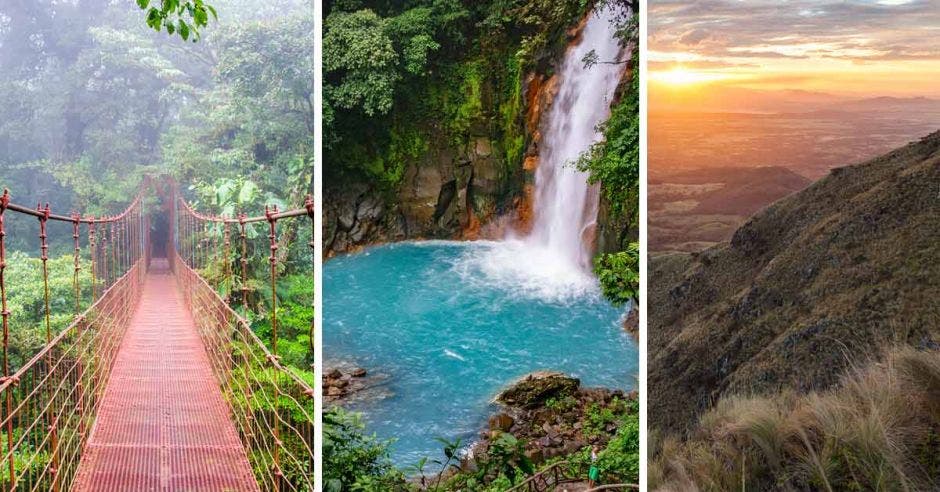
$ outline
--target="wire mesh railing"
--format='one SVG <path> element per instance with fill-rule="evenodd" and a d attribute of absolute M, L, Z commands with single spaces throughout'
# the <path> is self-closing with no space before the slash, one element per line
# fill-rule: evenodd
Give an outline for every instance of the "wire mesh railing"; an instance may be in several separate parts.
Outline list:
<path fill-rule="evenodd" d="M 263 216 L 228 218 L 197 213 L 182 197 L 177 200 L 174 269 L 185 298 L 192 311 L 201 337 L 209 354 L 215 375 L 231 407 L 235 422 L 257 480 L 264 490 L 308 491 L 314 489 L 314 394 L 312 378 L 304 379 L 302 372 L 282 362 L 279 350 L 278 276 L 285 257 L 279 251 L 278 222 L 284 220 L 309 220 L 312 234 L 313 205 L 308 196 L 303 208 L 282 212 L 270 207 Z M 253 315 L 248 300 L 254 279 L 249 277 L 249 226 L 257 223 L 267 224 L 266 310 L 265 317 L 267 344 L 256 332 L 248 318 Z M 214 286 L 201 273 L 213 271 Z M 241 314 L 234 309 L 232 301 L 237 298 L 241 303 Z M 311 261 L 310 288 L 313 281 Z"/>
<path fill-rule="evenodd" d="M 10 193 L 5 190 L 0 200 L 0 314 L 2 318 L 2 353 L 3 375 L 0 379 L 0 482 L 5 490 L 51 491 L 68 490 L 71 486 L 108 380 L 119 345 L 133 309 L 139 299 L 147 261 L 146 239 L 149 228 L 139 194 L 122 214 L 111 217 L 83 217 L 74 213 L 68 216 L 53 214 L 49 204 L 33 209 L 12 203 Z M 36 247 L 42 279 L 42 308 L 40 324 L 44 330 L 45 346 L 17 368 L 11 356 L 11 324 L 21 321 L 13 318 L 8 302 L 9 288 L 6 277 L 8 262 L 5 221 L 13 213 L 38 220 L 39 230 Z M 53 299 L 50 288 L 48 225 L 54 221 L 71 224 L 74 249 L 72 281 L 74 302 L 70 303 L 71 321 L 60 332 L 53 329 L 53 306 L 62 306 L 58 299 Z M 87 306 L 83 311 L 83 283 L 89 283 Z M 87 241 L 82 248 L 82 236 L 87 236 Z M 90 266 L 84 275 L 82 265 Z"/>

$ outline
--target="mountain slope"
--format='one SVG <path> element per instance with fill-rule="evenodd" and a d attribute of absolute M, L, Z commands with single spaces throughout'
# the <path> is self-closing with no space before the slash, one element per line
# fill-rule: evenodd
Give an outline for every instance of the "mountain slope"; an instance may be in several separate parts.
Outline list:
<path fill-rule="evenodd" d="M 849 362 L 874 356 L 888 343 L 937 348 L 940 334 L 940 131 L 921 140 L 866 163 L 832 170 L 831 175 L 761 211 L 737 230 L 730 242 L 696 254 L 672 254 L 653 258 L 650 263 L 649 354 L 650 419 L 654 426 L 666 432 L 683 431 L 719 397 L 735 393 L 773 393 L 788 388 L 803 392 L 833 386 Z"/>

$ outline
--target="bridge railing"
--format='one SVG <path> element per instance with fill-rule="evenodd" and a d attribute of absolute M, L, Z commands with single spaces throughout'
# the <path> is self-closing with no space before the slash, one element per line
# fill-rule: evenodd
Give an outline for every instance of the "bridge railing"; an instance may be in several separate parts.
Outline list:
<path fill-rule="evenodd" d="M 2 302 L 2 376 L 0 383 L 0 481 L 4 490 L 56 491 L 70 488 L 108 380 L 119 345 L 133 309 L 139 298 L 146 267 L 145 239 L 148 222 L 142 212 L 140 195 L 120 216 L 99 218 L 53 215 L 49 205 L 32 209 L 11 203 L 6 190 L 0 199 L 0 298 Z M 33 217 L 39 221 L 38 250 L 43 283 L 43 307 L 41 324 L 45 330 L 46 342 L 42 349 L 18 367 L 11 354 L 13 339 L 22 335 L 11 330 L 12 326 L 22 327 L 34 321 L 13 318 L 8 304 L 9 286 L 5 275 L 8 261 L 4 220 L 10 212 Z M 63 329 L 54 333 L 51 306 L 62 304 L 62 299 L 51 299 L 48 259 L 47 225 L 49 221 L 72 223 L 74 251 L 73 285 L 74 297 L 72 321 Z M 90 284 L 88 307 L 82 311 L 83 284 Z M 84 254 L 81 239 L 83 224 L 88 237 Z M 87 274 L 82 274 L 82 265 L 90 265 Z"/>
<path fill-rule="evenodd" d="M 174 269 L 212 363 L 214 372 L 231 408 L 232 414 L 256 477 L 263 490 L 313 491 L 314 487 L 314 396 L 313 381 L 306 381 L 280 359 L 278 349 L 278 252 L 277 221 L 290 218 L 313 219 L 312 202 L 308 199 L 304 208 L 284 212 L 268 209 L 264 216 L 231 218 L 216 217 L 198 213 L 180 198 L 176 219 L 178 231 Z M 267 344 L 257 335 L 248 319 L 249 252 L 247 226 L 267 221 L 269 258 L 270 298 L 266 313 L 270 337 Z M 205 270 L 216 268 L 220 282 L 227 282 L 228 289 L 213 285 L 196 270 Z M 244 315 L 237 312 L 228 301 L 237 282 Z M 231 238 L 232 226 L 238 227 L 239 243 L 233 249 Z M 240 279 L 235 279 L 236 269 L 240 270 Z"/>

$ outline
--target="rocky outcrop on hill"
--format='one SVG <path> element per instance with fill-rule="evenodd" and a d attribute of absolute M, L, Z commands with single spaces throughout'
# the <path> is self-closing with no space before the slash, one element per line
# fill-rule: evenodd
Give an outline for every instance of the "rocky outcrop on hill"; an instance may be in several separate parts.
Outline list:
<path fill-rule="evenodd" d="M 849 364 L 879 354 L 883 346 L 899 344 L 930 348 L 940 342 L 940 193 L 940 132 L 868 162 L 833 170 L 829 176 L 759 212 L 736 231 L 730 241 L 696 254 L 670 254 L 651 258 L 649 272 L 649 413 L 652 425 L 667 432 L 684 432 L 718 397 L 740 393 L 804 392 L 833 386 Z"/>

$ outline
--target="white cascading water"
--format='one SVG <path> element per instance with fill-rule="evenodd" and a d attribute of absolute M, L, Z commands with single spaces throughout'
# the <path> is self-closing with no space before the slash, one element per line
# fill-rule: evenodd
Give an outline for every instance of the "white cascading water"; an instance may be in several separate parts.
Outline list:
<path fill-rule="evenodd" d="M 570 47 L 558 69 L 559 90 L 547 115 L 543 116 L 539 163 L 535 174 L 534 219 L 531 231 L 524 236 L 511 232 L 504 241 L 485 244 L 482 251 L 473 251 L 456 267 L 468 274 L 463 278 L 501 284 L 522 294 L 550 300 L 572 299 L 596 290 L 596 282 L 590 272 L 590 263 L 593 253 L 593 237 L 598 211 L 599 189 L 587 183 L 587 174 L 574 169 L 573 162 L 594 143 L 603 138 L 596 128 L 609 117 L 610 104 L 624 69 L 624 63 L 610 63 L 621 58 L 622 51 L 615 33 L 614 19 L 617 13 L 612 7 L 591 13 L 583 29 L 578 43 Z M 586 68 L 583 59 L 593 49 L 599 62 Z M 473 274 L 474 269 L 484 274 L 483 280 Z"/>
<path fill-rule="evenodd" d="M 598 14 L 592 15 L 583 30 L 580 43 L 570 48 L 560 68 L 560 89 L 551 106 L 543 131 L 539 166 L 536 171 L 534 208 L 535 218 L 532 230 L 526 241 L 538 247 L 546 247 L 559 256 L 584 268 L 589 268 L 592 255 L 591 246 L 598 209 L 598 186 L 587 185 L 587 175 L 568 165 L 602 137 L 596 127 L 608 119 L 611 100 L 622 74 L 623 65 L 615 63 L 598 63 L 586 70 L 582 60 L 593 49 L 599 61 L 608 62 L 620 59 L 620 49 L 611 20 L 613 9 L 606 9 Z"/>

